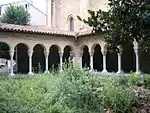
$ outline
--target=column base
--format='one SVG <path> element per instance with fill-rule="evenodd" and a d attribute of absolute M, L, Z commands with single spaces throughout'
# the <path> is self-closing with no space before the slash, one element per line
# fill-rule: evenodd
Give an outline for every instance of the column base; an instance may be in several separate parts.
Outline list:
<path fill-rule="evenodd" d="M 61 68 L 59 71 L 60 73 L 64 71 L 62 70 Z"/>
<path fill-rule="evenodd" d="M 33 72 L 29 72 L 28 75 L 34 75 L 34 73 Z"/>
<path fill-rule="evenodd" d="M 10 73 L 10 76 L 14 76 L 15 74 L 14 73 Z"/>
<path fill-rule="evenodd" d="M 105 69 L 101 72 L 104 73 L 108 73 L 106 69 Z"/>
<path fill-rule="evenodd" d="M 95 70 L 91 69 L 90 68 L 89 72 L 93 72 Z"/>
<path fill-rule="evenodd" d="M 136 72 L 137 75 L 141 75 L 141 72 L 139 71 Z"/>
<path fill-rule="evenodd" d="M 118 73 L 116 74 L 123 74 L 123 71 L 121 70 L 116 72 Z"/>
<path fill-rule="evenodd" d="M 51 73 L 48 71 L 43 72 L 46 74 Z"/>

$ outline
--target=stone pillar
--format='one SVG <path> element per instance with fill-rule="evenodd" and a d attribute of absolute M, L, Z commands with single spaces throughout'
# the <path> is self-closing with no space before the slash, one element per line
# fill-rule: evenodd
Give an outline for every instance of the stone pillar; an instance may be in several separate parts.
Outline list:
<path fill-rule="evenodd" d="M 32 60 L 33 50 L 29 50 L 28 52 L 29 60 L 29 70 L 28 75 L 33 75 L 32 68 Z"/>
<path fill-rule="evenodd" d="M 82 60 L 83 52 L 80 52 L 79 55 L 79 65 L 82 70 Z"/>
<path fill-rule="evenodd" d="M 75 65 L 75 58 L 76 56 L 74 51 L 71 51 L 70 56 L 71 61 L 72 60 L 73 65 Z"/>
<path fill-rule="evenodd" d="M 118 69 L 117 73 L 119 74 L 122 73 L 122 69 L 121 60 L 122 52 L 123 50 L 121 46 L 118 46 L 119 50 L 118 54 L 117 52 L 118 58 Z"/>
<path fill-rule="evenodd" d="M 11 68 L 10 75 L 12 76 L 16 75 L 14 74 L 13 65 L 13 60 L 14 54 L 14 50 L 11 50 L 10 52 L 11 64 Z"/>
<path fill-rule="evenodd" d="M 63 52 L 60 51 L 59 53 L 60 59 L 60 71 L 64 70 L 63 69 L 63 60 L 62 62 L 63 58 Z"/>
<path fill-rule="evenodd" d="M 50 28 L 51 27 L 52 21 L 52 9 L 51 11 L 52 7 L 52 3 L 51 0 L 46 0 L 46 26 L 47 24 Z"/>
<path fill-rule="evenodd" d="M 139 47 L 137 42 L 134 42 L 134 50 L 136 58 L 136 74 L 140 74 L 139 61 Z"/>
<path fill-rule="evenodd" d="M 43 73 L 49 73 L 48 62 L 49 51 L 46 51 L 44 52 L 45 56 L 45 72 Z"/>
<path fill-rule="evenodd" d="M 106 64 L 106 58 L 107 50 L 106 49 L 102 49 L 101 51 L 103 56 L 103 69 L 102 73 L 107 73 Z"/>
<path fill-rule="evenodd" d="M 93 71 L 93 56 L 94 52 L 92 51 L 88 52 L 90 53 L 90 69 L 91 67 L 90 71 Z"/>

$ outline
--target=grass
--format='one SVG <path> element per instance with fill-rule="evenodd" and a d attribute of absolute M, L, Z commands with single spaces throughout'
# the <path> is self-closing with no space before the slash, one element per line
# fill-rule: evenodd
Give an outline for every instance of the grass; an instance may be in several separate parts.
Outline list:
<path fill-rule="evenodd" d="M 60 73 L 54 74 L 44 74 L 40 76 L 16 77 L 6 77 L 0 76 L 0 113 L 104 113 L 104 109 L 111 111 L 114 113 L 131 113 L 133 108 L 136 104 L 136 100 L 134 94 L 132 90 L 132 86 L 139 85 L 146 88 L 149 88 L 150 78 L 149 76 L 140 77 L 134 74 L 134 73 L 129 76 L 114 76 L 110 77 L 106 76 L 92 76 L 88 73 L 84 71 L 77 68 L 70 68 Z"/>

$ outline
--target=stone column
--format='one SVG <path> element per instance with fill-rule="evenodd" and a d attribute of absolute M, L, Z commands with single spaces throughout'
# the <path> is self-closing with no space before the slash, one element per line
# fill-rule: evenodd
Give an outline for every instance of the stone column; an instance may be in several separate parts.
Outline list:
<path fill-rule="evenodd" d="M 117 53 L 118 57 L 118 69 L 117 73 L 119 74 L 122 73 L 122 69 L 121 60 L 122 52 L 123 50 L 121 46 L 117 47 L 119 48 L 119 52 Z"/>
<path fill-rule="evenodd" d="M 14 54 L 14 50 L 11 50 L 10 53 L 11 63 L 10 67 L 11 65 L 11 69 L 10 74 L 12 76 L 16 75 L 14 74 L 13 65 L 13 60 Z"/>
<path fill-rule="evenodd" d="M 90 71 L 93 71 L 93 56 L 94 52 L 92 51 L 90 51 L 90 69 L 91 67 Z"/>
<path fill-rule="evenodd" d="M 75 65 L 75 58 L 76 56 L 74 51 L 71 51 L 70 56 L 71 61 L 72 60 L 73 65 Z"/>
<path fill-rule="evenodd" d="M 60 71 L 64 70 L 62 69 L 63 67 L 63 61 L 62 60 L 63 56 L 63 52 L 61 51 L 59 52 L 60 60 Z"/>
<path fill-rule="evenodd" d="M 32 68 L 32 60 L 33 50 L 29 50 L 28 52 L 29 60 L 29 70 L 28 75 L 33 75 Z"/>
<path fill-rule="evenodd" d="M 82 70 L 82 60 L 83 52 L 80 52 L 79 55 L 79 65 Z"/>
<path fill-rule="evenodd" d="M 50 28 L 51 27 L 52 21 L 52 10 L 50 9 L 54 8 L 52 6 L 52 0 L 46 0 L 46 26 L 47 24 Z"/>
<path fill-rule="evenodd" d="M 45 72 L 43 73 L 49 73 L 48 62 L 49 51 L 46 51 L 44 52 L 45 56 Z"/>
<path fill-rule="evenodd" d="M 139 61 L 139 49 L 137 41 L 135 44 L 134 42 L 134 50 L 136 58 L 136 74 L 140 74 Z"/>
<path fill-rule="evenodd" d="M 103 69 L 102 73 L 107 73 L 106 64 L 106 58 L 107 50 L 106 49 L 102 49 L 101 51 L 103 56 Z"/>

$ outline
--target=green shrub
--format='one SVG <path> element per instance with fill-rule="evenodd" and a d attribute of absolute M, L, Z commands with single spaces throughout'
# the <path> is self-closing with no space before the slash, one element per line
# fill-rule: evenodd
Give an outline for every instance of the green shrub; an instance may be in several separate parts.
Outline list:
<path fill-rule="evenodd" d="M 1 81 L 0 86 L 0 113 L 33 113 L 40 112 L 40 109 L 43 109 L 44 94 L 46 92 L 44 86 L 44 80 L 42 80 L 35 78 L 24 78 L 20 79 L 11 78 L 7 78 L 7 81 L 5 78 L 4 81 Z"/>
<path fill-rule="evenodd" d="M 103 101 L 102 101 L 105 108 L 109 108 L 114 111 L 112 112 L 115 113 L 130 113 L 131 108 L 132 106 L 135 102 L 134 93 L 131 91 L 132 90 L 124 86 L 120 85 L 120 87 L 117 83 L 117 85 L 110 83 L 109 84 L 105 84 L 102 89 L 101 93 L 101 97 Z"/>
<path fill-rule="evenodd" d="M 130 113 L 131 108 L 135 101 L 134 94 L 130 88 L 130 84 L 131 86 L 137 83 L 137 79 L 132 76 L 120 76 L 122 77 L 114 76 L 92 76 L 87 72 L 78 68 L 74 68 L 73 66 L 67 66 L 67 69 L 65 66 L 64 71 L 57 73 L 42 74 L 42 76 L 31 77 L 27 77 L 11 78 L 0 77 L 0 113 L 15 113 L 13 112 L 20 113 L 104 113 L 104 108 L 109 109 L 113 111 L 113 113 Z M 146 75 L 144 79 L 145 86 L 149 86 L 149 79 Z"/>
<path fill-rule="evenodd" d="M 145 87 L 150 89 L 150 75 L 146 75 L 143 77 L 144 83 L 144 85 Z"/>
<path fill-rule="evenodd" d="M 129 84 L 129 77 L 124 75 L 123 76 L 119 76 L 117 82 L 118 80 L 119 85 L 121 85 L 128 86 Z"/>
<path fill-rule="evenodd" d="M 104 112 L 102 107 L 101 105 L 101 101 L 99 95 L 99 91 L 95 90 L 95 89 L 92 84 L 95 84 L 91 82 L 94 82 L 89 75 L 85 72 L 77 68 L 67 68 L 69 69 L 65 69 L 61 74 L 56 77 L 55 77 L 51 80 L 54 82 L 49 82 L 47 89 L 49 93 L 47 95 L 47 99 L 46 99 L 48 104 L 51 105 L 51 111 L 53 111 L 55 113 L 102 113 Z"/>

